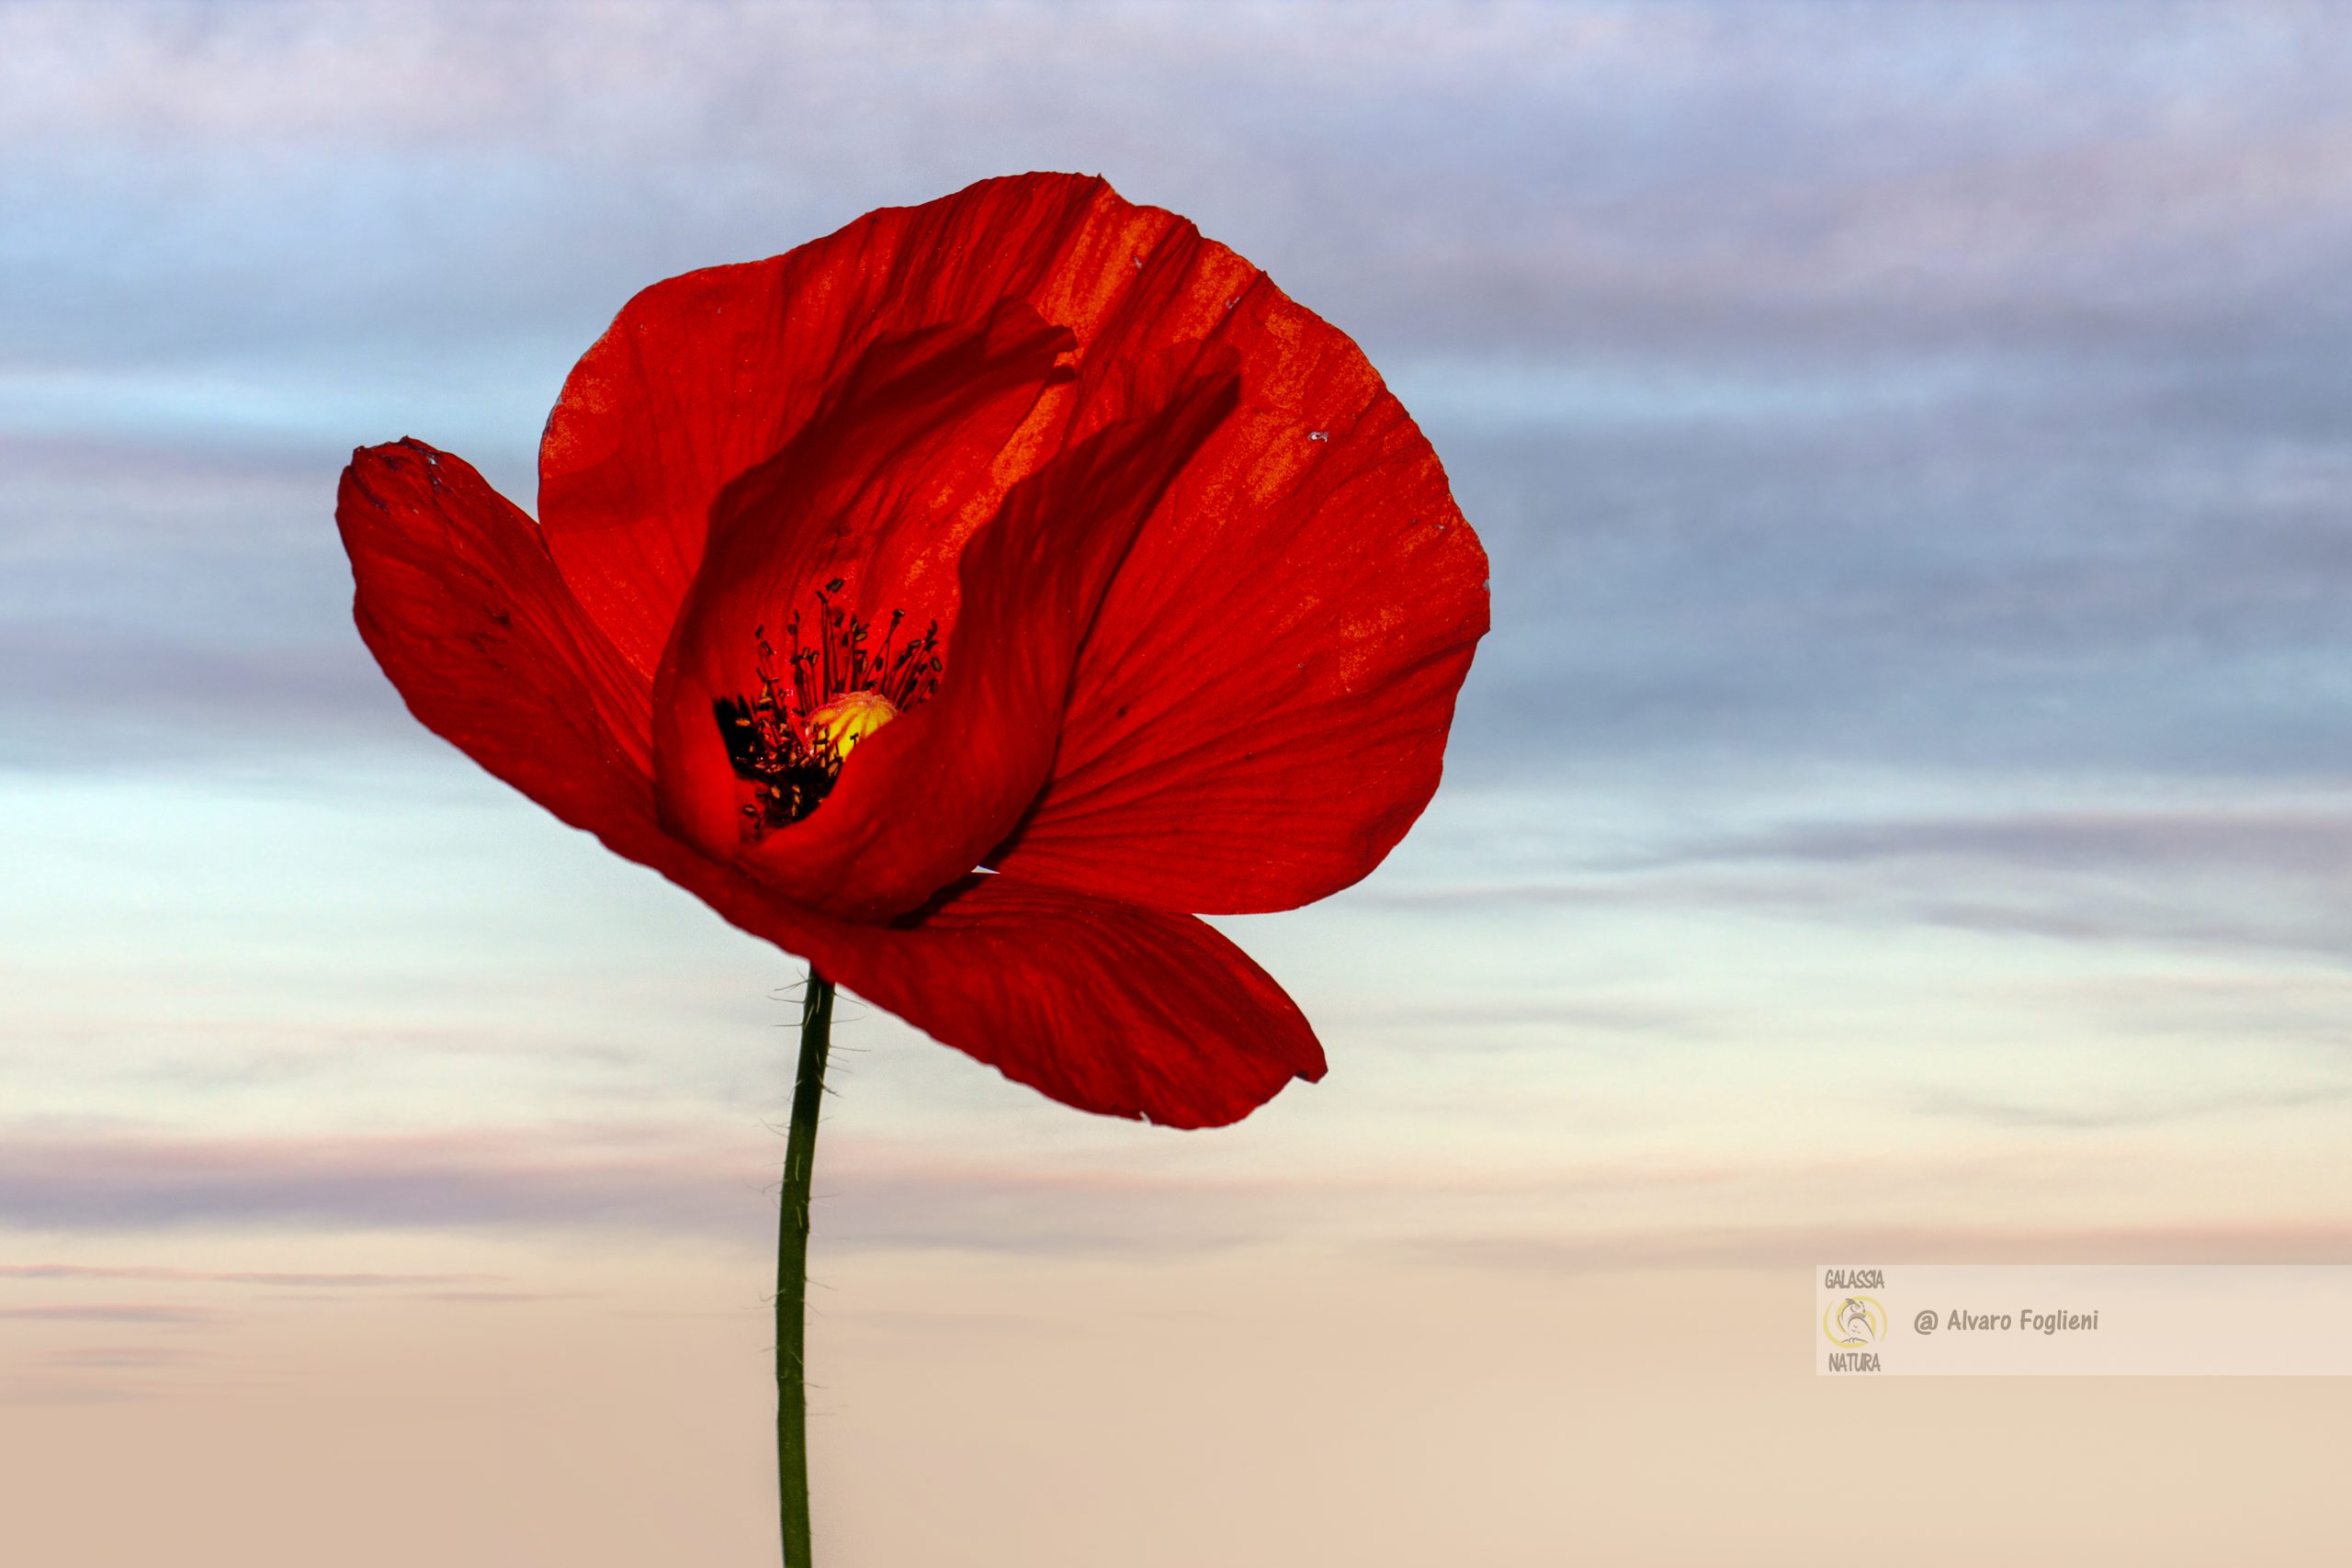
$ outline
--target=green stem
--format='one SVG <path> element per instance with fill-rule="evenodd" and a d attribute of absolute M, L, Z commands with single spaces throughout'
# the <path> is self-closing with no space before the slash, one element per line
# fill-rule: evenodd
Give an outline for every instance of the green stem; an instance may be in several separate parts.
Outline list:
<path fill-rule="evenodd" d="M 783 1550 L 785 1568 L 809 1568 L 811 1562 L 804 1363 L 807 1264 L 812 1172 L 836 987 L 811 966 L 805 992 L 800 1044 L 781 1192 L 775 1314 L 775 1371 L 778 1392 L 776 1429 Z"/>

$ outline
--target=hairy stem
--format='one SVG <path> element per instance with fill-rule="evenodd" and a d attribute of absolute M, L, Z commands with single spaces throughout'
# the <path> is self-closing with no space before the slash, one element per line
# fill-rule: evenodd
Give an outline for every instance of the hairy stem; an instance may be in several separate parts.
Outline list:
<path fill-rule="evenodd" d="M 836 987 L 811 968 L 805 991 L 800 1043 L 781 1191 L 777 1279 L 775 1295 L 775 1371 L 778 1393 L 776 1424 L 783 1559 L 786 1568 L 811 1568 L 804 1361 L 807 1266 L 812 1172 Z"/>

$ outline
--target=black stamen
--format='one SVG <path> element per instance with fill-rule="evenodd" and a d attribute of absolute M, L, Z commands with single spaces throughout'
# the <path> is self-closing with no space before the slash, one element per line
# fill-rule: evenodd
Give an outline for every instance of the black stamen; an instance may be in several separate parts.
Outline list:
<path fill-rule="evenodd" d="M 851 694 L 869 692 L 901 712 L 936 694 L 943 661 L 936 652 L 938 623 L 933 620 L 920 638 L 894 649 L 893 642 L 906 612 L 892 610 L 884 636 L 871 650 L 866 648 L 870 628 L 861 617 L 831 603 L 845 582 L 834 578 L 817 592 L 816 646 L 803 646 L 801 615 L 797 608 L 786 618 L 786 668 L 781 680 L 772 667 L 776 652 L 763 624 L 754 627 L 756 695 L 717 699 L 713 708 L 734 773 L 752 785 L 752 799 L 742 806 L 747 834 L 755 837 L 801 819 L 816 809 L 839 776 L 842 758 L 811 728 L 814 714 Z"/>

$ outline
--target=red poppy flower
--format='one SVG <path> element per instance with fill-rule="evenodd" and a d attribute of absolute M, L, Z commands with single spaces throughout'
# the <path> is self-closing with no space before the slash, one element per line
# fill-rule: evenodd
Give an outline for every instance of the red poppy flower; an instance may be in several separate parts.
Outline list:
<path fill-rule="evenodd" d="M 1130 205 L 1097 178 L 1039 175 L 989 181 L 925 206 L 881 210 L 777 258 L 676 276 L 639 294 L 574 369 L 546 426 L 537 525 L 464 463 L 412 439 L 356 453 L 337 502 L 362 636 L 416 716 L 503 780 L 871 1001 L 1058 1100 L 1189 1127 L 1231 1122 L 1325 1063 L 1307 1021 L 1266 973 L 1196 916 L 1291 908 L 1358 881 L 1396 843 L 1435 788 L 1455 695 L 1487 622 L 1485 558 L 1426 440 L 1351 340 L 1284 296 L 1260 270 L 1170 212 Z"/>

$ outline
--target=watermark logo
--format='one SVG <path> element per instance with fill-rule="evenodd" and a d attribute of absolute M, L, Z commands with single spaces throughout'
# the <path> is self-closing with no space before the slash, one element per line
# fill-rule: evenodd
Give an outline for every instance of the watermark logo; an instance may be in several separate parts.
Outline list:
<path fill-rule="evenodd" d="M 1908 1264 L 1860 1267 L 1841 1263 L 1815 1269 L 1811 1311 L 1820 1337 L 1812 1339 L 1814 1368 L 1821 1375 L 2352 1376 L 2352 1265 Z"/>
<path fill-rule="evenodd" d="M 1831 1303 L 1824 1311 L 1823 1328 L 1830 1343 L 1843 1349 L 1855 1349 L 1879 1343 L 1885 1336 L 1887 1322 L 1886 1311 L 1876 1299 L 1869 1296 L 1846 1296 Z"/>

